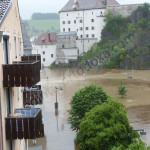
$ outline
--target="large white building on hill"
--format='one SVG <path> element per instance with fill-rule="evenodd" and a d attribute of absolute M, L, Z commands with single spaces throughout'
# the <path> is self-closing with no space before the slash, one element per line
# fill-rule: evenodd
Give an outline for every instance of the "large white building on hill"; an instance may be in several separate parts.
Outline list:
<path fill-rule="evenodd" d="M 101 40 L 101 33 L 103 28 L 105 24 L 105 20 L 104 16 L 107 8 L 109 6 L 117 6 L 120 4 L 114 0 L 69 0 L 67 4 L 60 10 L 60 28 L 61 32 L 65 32 L 76 31 L 77 33 L 77 46 L 79 49 L 79 53 L 80 55 L 85 52 L 87 52 L 94 43 L 96 43 Z"/>

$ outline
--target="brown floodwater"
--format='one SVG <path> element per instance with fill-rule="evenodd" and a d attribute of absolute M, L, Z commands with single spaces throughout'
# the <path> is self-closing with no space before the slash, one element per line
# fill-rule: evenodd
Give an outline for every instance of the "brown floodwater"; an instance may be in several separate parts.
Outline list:
<path fill-rule="evenodd" d="M 54 70 L 44 69 L 41 74 L 41 83 L 44 93 L 44 101 L 42 106 L 39 106 L 42 108 L 45 136 L 45 138 L 37 139 L 35 145 L 31 139 L 29 142 L 29 146 L 31 149 L 38 150 L 46 150 L 75 150 L 74 141 L 76 133 L 70 129 L 70 125 L 66 123 L 68 115 L 67 111 L 70 108 L 69 103 L 74 93 L 85 86 L 92 84 L 101 85 L 106 92 L 111 96 L 120 100 L 126 106 L 129 120 L 134 129 L 143 129 L 147 132 L 146 139 L 146 144 L 150 145 L 150 103 L 150 70 L 143 71 L 145 70 L 134 71 L 124 70 L 92 70 L 83 74 L 78 74 L 76 69 L 56 69 Z M 121 80 L 126 86 L 128 90 L 127 96 L 122 99 L 118 96 L 117 92 L 117 88 L 120 83 Z M 59 107 L 58 115 L 55 114 L 54 104 L 56 100 L 55 86 L 63 88 L 63 93 L 57 92 Z"/>

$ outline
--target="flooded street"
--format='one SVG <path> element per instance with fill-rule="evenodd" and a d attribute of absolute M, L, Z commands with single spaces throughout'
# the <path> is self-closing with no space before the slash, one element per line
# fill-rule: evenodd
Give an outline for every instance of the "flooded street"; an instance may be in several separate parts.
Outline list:
<path fill-rule="evenodd" d="M 34 146 L 39 150 L 42 146 L 42 150 L 75 150 L 74 145 L 74 141 L 76 133 L 70 129 L 70 125 L 67 124 L 67 119 L 68 115 L 67 110 L 70 108 L 69 105 L 70 100 L 74 93 L 84 86 L 91 84 L 101 85 L 108 94 L 113 97 L 121 100 L 125 105 L 127 109 L 128 115 L 129 120 L 132 126 L 136 129 L 145 129 L 147 133 L 146 140 L 147 138 L 147 144 L 150 145 L 150 102 L 150 71 L 132 71 L 106 70 L 102 70 L 98 71 L 94 70 L 85 73 L 81 75 L 78 74 L 76 69 L 66 70 L 61 69 L 52 71 L 48 69 L 44 69 L 41 75 L 41 83 L 44 93 L 43 92 L 44 98 L 44 102 L 42 106 L 41 105 L 43 116 L 45 134 L 45 138 L 36 140 L 36 144 L 34 145 L 31 139 L 28 146 L 35 150 Z M 127 97 L 120 99 L 117 93 L 117 88 L 122 80 L 128 90 Z M 63 88 L 63 94 L 58 91 L 57 95 L 59 106 L 59 113 L 57 117 L 55 114 L 55 109 L 54 104 L 56 100 L 55 86 Z"/>

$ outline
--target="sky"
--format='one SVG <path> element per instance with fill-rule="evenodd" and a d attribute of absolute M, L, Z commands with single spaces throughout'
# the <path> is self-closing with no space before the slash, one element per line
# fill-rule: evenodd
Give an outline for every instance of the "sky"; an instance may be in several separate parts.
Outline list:
<path fill-rule="evenodd" d="M 58 13 L 61 8 L 69 1 L 67 0 L 18 0 L 19 4 L 20 16 L 21 14 L 22 19 L 30 19 L 32 14 L 35 12 L 50 13 Z M 146 3 L 144 2 L 150 3 L 150 0 L 116 0 L 121 4 L 129 4 L 142 3 Z"/>

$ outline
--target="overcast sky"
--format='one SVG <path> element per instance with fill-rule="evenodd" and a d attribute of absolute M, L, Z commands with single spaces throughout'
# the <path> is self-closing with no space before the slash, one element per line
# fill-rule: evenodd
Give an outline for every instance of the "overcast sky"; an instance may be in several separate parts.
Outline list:
<path fill-rule="evenodd" d="M 54 13 L 60 12 L 58 11 L 69 1 L 67 0 L 18 0 L 19 2 L 19 4 L 20 14 L 23 19 L 30 19 L 32 14 L 32 13 L 36 12 L 40 12 L 47 13 L 47 12 L 51 13 L 55 12 Z M 142 3 L 146 2 L 150 3 L 150 0 L 116 0 L 121 4 L 126 4 L 133 3 L 131 4 L 138 3 Z"/>

